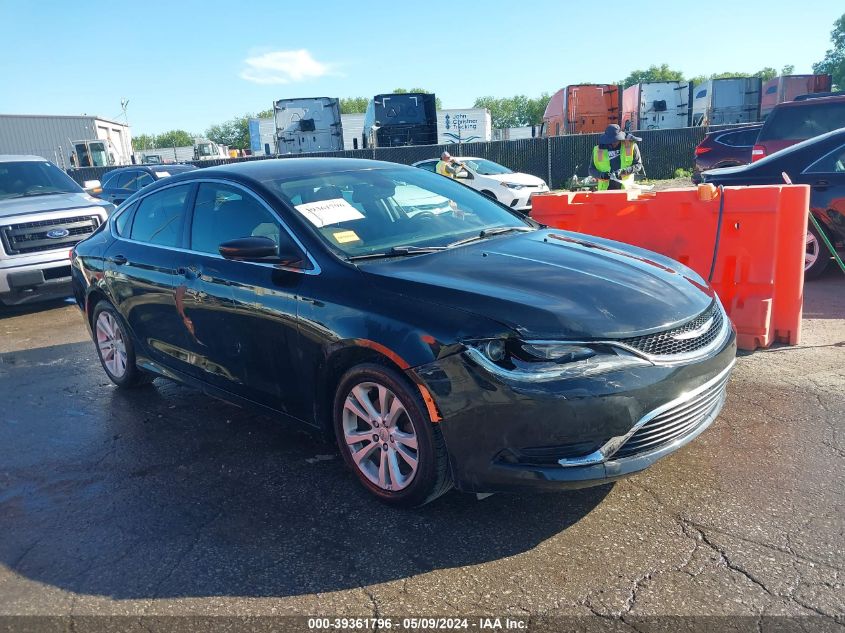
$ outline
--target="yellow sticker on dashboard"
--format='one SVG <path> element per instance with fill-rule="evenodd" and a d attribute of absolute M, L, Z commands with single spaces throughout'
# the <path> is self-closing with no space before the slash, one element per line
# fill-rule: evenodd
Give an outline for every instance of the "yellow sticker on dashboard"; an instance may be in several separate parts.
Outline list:
<path fill-rule="evenodd" d="M 357 241 L 361 241 L 359 236 L 355 232 L 351 230 L 342 231 L 332 233 L 334 240 L 340 244 L 353 242 Z"/>

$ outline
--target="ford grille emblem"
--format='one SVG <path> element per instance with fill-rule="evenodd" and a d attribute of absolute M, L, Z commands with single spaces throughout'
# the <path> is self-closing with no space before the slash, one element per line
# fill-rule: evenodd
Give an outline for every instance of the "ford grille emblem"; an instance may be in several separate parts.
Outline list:
<path fill-rule="evenodd" d="M 51 239 L 60 239 L 66 237 L 70 234 L 69 230 L 62 228 L 54 229 L 47 231 L 46 236 Z"/>
<path fill-rule="evenodd" d="M 673 340 L 680 341 L 697 338 L 705 334 L 711 327 L 715 317 L 710 317 L 702 326 L 690 331 L 669 335 Z"/>

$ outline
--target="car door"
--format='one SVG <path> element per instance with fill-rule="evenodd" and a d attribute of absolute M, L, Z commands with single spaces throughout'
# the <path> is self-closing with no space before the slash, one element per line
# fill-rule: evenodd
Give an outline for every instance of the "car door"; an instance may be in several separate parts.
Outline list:
<path fill-rule="evenodd" d="M 180 254 L 177 270 L 176 296 L 185 316 L 183 323 L 190 346 L 193 375 L 215 386 L 299 418 L 305 417 L 301 378 L 296 361 L 299 336 L 297 317 L 297 291 L 302 280 L 302 273 L 269 264 L 226 260 L 219 253 L 219 244 L 240 238 L 258 236 L 268 237 L 279 243 L 280 237 L 289 239 L 288 233 L 269 206 L 243 186 L 219 181 L 202 181 L 198 187 L 190 223 L 186 230 L 188 249 Z"/>
<path fill-rule="evenodd" d="M 795 182 L 809 185 L 811 189 L 810 196 L 810 210 L 829 230 L 829 234 L 833 235 L 834 241 L 840 243 L 845 241 L 845 145 L 842 145 L 813 163 L 804 170 Z"/>
<path fill-rule="evenodd" d="M 178 368 L 188 354 L 182 319 L 174 299 L 175 256 L 181 243 L 188 201 L 193 188 L 191 183 L 161 189 L 144 197 L 116 218 L 115 225 L 116 239 L 106 253 L 105 272 L 108 285 L 117 308 L 127 322 L 142 355 L 171 367 Z"/>

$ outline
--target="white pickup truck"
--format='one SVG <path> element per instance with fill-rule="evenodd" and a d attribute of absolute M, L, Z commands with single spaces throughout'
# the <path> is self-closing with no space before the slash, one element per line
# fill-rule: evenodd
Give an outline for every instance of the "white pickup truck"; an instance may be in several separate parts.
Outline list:
<path fill-rule="evenodd" d="M 0 305 L 14 305 L 40 299 L 61 297 L 71 294 L 71 270 L 68 253 L 72 247 L 95 231 L 115 208 L 112 204 L 90 196 L 72 179 L 54 164 L 39 156 L 0 155 Z"/>

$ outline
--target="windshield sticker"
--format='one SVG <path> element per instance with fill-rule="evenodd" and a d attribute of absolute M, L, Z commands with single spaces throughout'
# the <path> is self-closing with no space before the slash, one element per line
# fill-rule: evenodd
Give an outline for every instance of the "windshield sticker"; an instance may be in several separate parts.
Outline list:
<path fill-rule="evenodd" d="M 157 178 L 165 178 L 170 176 L 171 175 L 169 172 L 165 171 L 158 171 L 154 172 Z"/>
<path fill-rule="evenodd" d="M 343 244 L 352 242 L 361 241 L 360 237 L 352 230 L 343 231 L 335 232 L 332 235 L 336 242 Z"/>
<path fill-rule="evenodd" d="M 295 205 L 295 208 L 307 219 L 318 228 L 333 224 L 354 220 L 363 219 L 365 216 L 353 206 L 343 198 L 313 202 Z"/>

